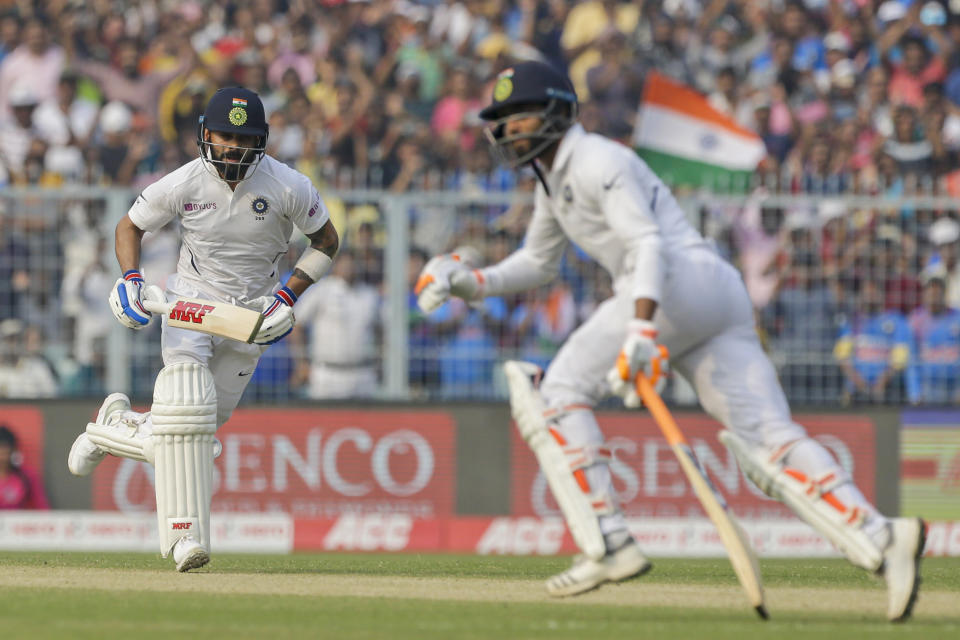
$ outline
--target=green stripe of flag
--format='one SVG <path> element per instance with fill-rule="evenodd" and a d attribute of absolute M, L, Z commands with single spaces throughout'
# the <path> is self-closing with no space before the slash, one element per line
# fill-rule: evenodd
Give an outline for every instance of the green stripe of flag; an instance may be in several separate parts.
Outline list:
<path fill-rule="evenodd" d="M 637 148 L 636 152 L 665 183 L 674 186 L 682 185 L 708 188 L 719 191 L 731 191 L 740 192 L 745 191 L 750 187 L 752 172 L 744 170 L 733 170 L 657 151 L 647 148 Z"/>

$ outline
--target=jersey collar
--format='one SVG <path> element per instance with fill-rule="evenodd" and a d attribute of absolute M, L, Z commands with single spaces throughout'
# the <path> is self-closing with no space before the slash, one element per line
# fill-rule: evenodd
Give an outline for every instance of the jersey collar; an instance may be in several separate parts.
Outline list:
<path fill-rule="evenodd" d="M 574 123 L 567 131 L 561 140 L 549 174 L 551 183 L 557 175 L 565 172 L 565 166 L 569 160 L 578 141 L 587 134 L 580 123 Z"/>

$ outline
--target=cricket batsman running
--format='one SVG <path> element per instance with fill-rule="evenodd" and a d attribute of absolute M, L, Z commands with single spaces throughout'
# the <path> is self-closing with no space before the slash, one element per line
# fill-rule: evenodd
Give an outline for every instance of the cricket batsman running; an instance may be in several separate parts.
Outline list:
<path fill-rule="evenodd" d="M 209 102 L 196 128 L 199 156 L 145 189 L 116 227 L 115 251 L 122 275 L 109 293 L 109 303 L 119 323 L 136 331 L 150 324 L 152 314 L 145 309 L 144 300 L 164 301 L 165 293 L 155 285 L 146 286 L 139 268 L 142 235 L 178 218 L 183 235 L 177 271 L 167 282 L 167 294 L 225 302 L 262 312 L 264 319 L 251 344 L 170 326 L 164 316 L 161 341 L 164 366 L 156 378 L 151 412 L 133 412 L 127 395 L 113 392 L 104 401 L 96 418 L 75 441 L 68 456 L 69 471 L 81 477 L 90 474 L 107 453 L 153 464 L 161 554 L 165 558 L 172 551 L 178 572 L 201 567 L 210 560 L 210 516 L 213 463 L 219 445 L 213 434 L 231 416 L 265 348 L 288 334 L 294 326 L 293 308 L 300 294 L 329 270 L 340 241 L 322 199 L 307 177 L 265 154 L 269 128 L 259 95 L 240 86 L 218 89 Z M 286 253 L 294 226 L 311 239 L 288 281 L 281 286 L 279 260 Z"/>
<path fill-rule="evenodd" d="M 611 390 L 635 408 L 640 403 L 633 386 L 638 373 L 662 382 L 668 354 L 673 367 L 692 383 L 705 410 L 726 428 L 720 435 L 750 479 L 767 494 L 783 503 L 834 543 L 853 564 L 882 576 L 887 583 L 889 620 L 906 620 L 916 599 L 926 525 L 918 518 L 885 518 L 870 504 L 833 457 L 794 420 L 774 369 L 757 339 L 751 305 L 739 273 L 691 226 L 668 188 L 631 149 L 585 130 L 577 123 L 578 101 L 567 77 L 541 62 L 524 62 L 502 72 L 495 83 L 492 102 L 479 115 L 490 123 L 486 135 L 501 159 L 514 168 L 529 163 L 539 177 L 534 212 L 521 248 L 497 264 L 474 271 L 456 254 L 436 256 L 426 265 L 417 284 L 418 304 L 426 313 L 436 309 L 452 295 L 471 300 L 539 287 L 556 277 L 566 244 L 571 239 L 612 275 L 615 293 L 564 343 L 544 375 L 533 364 L 514 362 L 505 364 L 512 412 L 520 432 L 534 451 L 582 554 L 567 571 L 550 578 L 545 585 L 552 596 L 581 594 L 601 584 L 644 574 L 651 566 L 631 536 L 614 495 L 609 468 L 610 456 L 592 409 Z"/>

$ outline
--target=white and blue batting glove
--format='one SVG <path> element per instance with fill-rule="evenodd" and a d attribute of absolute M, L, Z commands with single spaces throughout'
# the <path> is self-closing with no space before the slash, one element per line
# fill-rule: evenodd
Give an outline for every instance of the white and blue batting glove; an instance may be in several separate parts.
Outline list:
<path fill-rule="evenodd" d="M 285 286 L 271 296 L 263 298 L 261 314 L 265 317 L 253 342 L 257 344 L 266 345 L 275 343 L 291 332 L 295 323 L 293 307 L 298 298 L 292 290 Z"/>
<path fill-rule="evenodd" d="M 109 295 L 109 305 L 117 320 L 126 327 L 137 330 L 141 329 L 148 325 L 152 317 L 151 313 L 145 309 L 142 302 L 143 296 L 144 279 L 138 270 L 129 270 L 120 278 L 116 282 Z"/>

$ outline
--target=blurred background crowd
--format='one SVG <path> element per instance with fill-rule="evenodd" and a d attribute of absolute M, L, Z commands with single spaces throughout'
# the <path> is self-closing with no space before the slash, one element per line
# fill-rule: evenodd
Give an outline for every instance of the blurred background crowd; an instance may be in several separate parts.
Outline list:
<path fill-rule="evenodd" d="M 744 274 L 762 330 L 792 399 L 801 402 L 956 402 L 960 396 L 960 273 L 957 269 L 957 208 L 941 204 L 960 190 L 960 0 L 634 0 L 334 0 L 172 1 L 51 0 L 7 3 L 0 20 L 0 186 L 64 189 L 79 185 L 138 190 L 196 155 L 196 119 L 219 86 L 241 83 L 262 95 L 271 125 L 268 152 L 311 177 L 324 194 L 345 246 L 335 273 L 301 304 L 302 331 L 268 351 L 249 396 L 253 399 L 353 396 L 376 391 L 385 323 L 383 193 L 425 196 L 410 201 L 410 279 L 430 255 L 469 243 L 493 262 L 518 247 L 529 215 L 534 176 L 498 169 L 487 151 L 477 111 L 486 102 L 496 73 L 519 59 L 541 58 L 568 72 L 582 102 L 583 127 L 632 144 L 645 80 L 653 70 L 703 92 L 712 106 L 761 136 L 768 153 L 736 200 L 700 198 L 690 212 Z M 113 324 L 104 297 L 116 273 L 104 198 L 18 196 L 4 199 L 0 217 L 0 341 L 0 396 L 103 392 L 103 345 Z M 472 307 L 454 302 L 427 319 L 410 307 L 409 380 L 416 397 L 485 398 L 502 396 L 494 366 L 505 354 L 544 363 L 610 289 L 610 282 L 573 246 L 564 261 L 562 278 L 545 289 Z M 174 266 L 176 229 L 150 237 L 143 259 L 148 278 L 159 283 Z M 441 190 L 470 198 L 471 205 L 449 206 L 428 196 Z M 516 193 L 513 203 L 483 204 L 483 195 Z M 149 389 L 152 362 L 133 378 Z"/>

